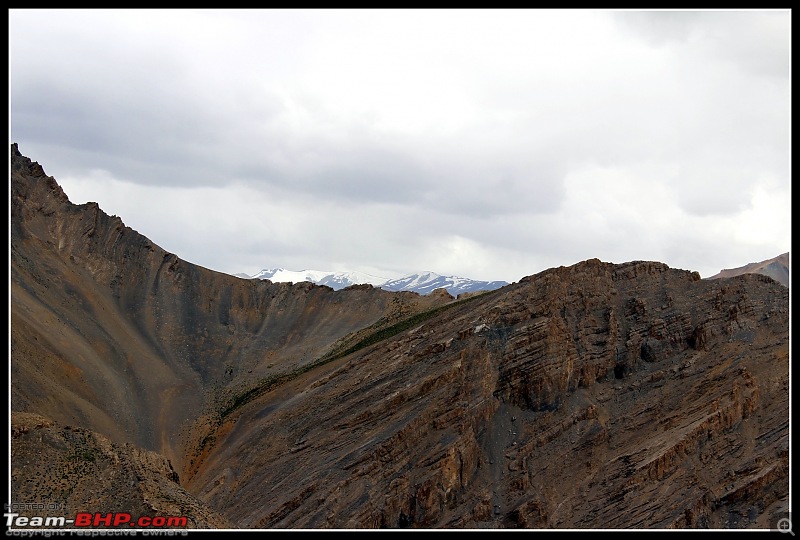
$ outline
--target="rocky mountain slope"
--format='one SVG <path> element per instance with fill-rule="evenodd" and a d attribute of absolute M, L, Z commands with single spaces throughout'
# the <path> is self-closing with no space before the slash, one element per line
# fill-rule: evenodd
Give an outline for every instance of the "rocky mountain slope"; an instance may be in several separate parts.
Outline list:
<path fill-rule="evenodd" d="M 339 291 L 306 283 L 293 285 L 241 280 L 187 263 L 125 226 L 118 217 L 106 215 L 95 203 L 72 205 L 55 180 L 47 176 L 41 166 L 21 155 L 13 145 L 11 183 L 11 410 L 37 413 L 61 425 L 79 426 L 99 432 L 117 444 L 129 443 L 164 454 L 184 478 L 186 448 L 235 400 L 268 380 L 306 369 L 325 354 L 346 347 L 365 327 L 380 328 L 413 313 L 452 300 L 448 295 L 395 294 L 365 285 Z"/>
<path fill-rule="evenodd" d="M 789 253 L 787 252 L 776 257 L 762 261 L 750 263 L 743 266 L 731 269 L 724 269 L 707 279 L 727 278 L 749 273 L 756 273 L 768 276 L 774 279 L 785 286 L 789 288 L 790 272 L 790 268 Z"/>
<path fill-rule="evenodd" d="M 645 260 L 616 264 L 594 260 L 548 270 L 497 290 L 457 300 L 443 290 L 431 295 L 385 291 L 366 285 L 335 291 L 328 287 L 243 280 L 196 266 L 166 252 L 93 204 L 72 205 L 55 180 L 13 146 L 11 169 L 11 406 L 15 414 L 12 432 L 12 497 L 18 503 L 34 496 L 84 511 L 111 511 L 118 500 L 137 512 L 174 512 L 162 501 L 179 500 L 198 525 L 244 528 L 726 528 L 765 527 L 788 505 L 789 384 L 788 289 L 766 276 L 753 274 L 705 281 L 696 273 Z M 97 475 L 109 474 L 99 496 L 84 488 Z M 111 476 L 106 466 L 116 460 L 138 474 Z M 55 478 L 67 462 L 72 468 L 65 478 Z M 42 456 L 34 468 L 26 459 L 33 454 Z"/>

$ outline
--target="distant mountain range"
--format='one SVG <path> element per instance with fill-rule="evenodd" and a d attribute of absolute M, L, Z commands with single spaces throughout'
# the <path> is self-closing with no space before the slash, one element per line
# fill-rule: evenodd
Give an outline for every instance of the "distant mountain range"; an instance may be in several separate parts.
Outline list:
<path fill-rule="evenodd" d="M 293 283 L 307 281 L 320 285 L 325 285 L 337 290 L 359 284 L 368 284 L 390 291 L 410 291 L 426 295 L 437 289 L 444 288 L 452 295 L 456 297 L 463 293 L 490 290 L 494 290 L 509 284 L 504 281 L 482 281 L 454 276 L 445 276 L 429 271 L 413 274 L 394 279 L 357 272 L 334 272 L 311 270 L 294 271 L 281 268 L 265 269 L 252 276 L 241 273 L 235 276 L 247 279 L 268 279 L 273 282 L 289 282 Z"/>
<path fill-rule="evenodd" d="M 748 273 L 756 273 L 768 276 L 774 279 L 783 285 L 789 287 L 790 270 L 789 251 L 776 257 L 759 262 L 755 262 L 747 264 L 741 267 L 730 269 L 723 269 L 717 274 L 706 279 L 712 279 L 727 278 Z"/>

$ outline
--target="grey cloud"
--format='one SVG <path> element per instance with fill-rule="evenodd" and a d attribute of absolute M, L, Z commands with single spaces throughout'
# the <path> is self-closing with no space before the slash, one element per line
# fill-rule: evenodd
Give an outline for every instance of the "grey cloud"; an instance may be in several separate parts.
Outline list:
<path fill-rule="evenodd" d="M 622 28 L 653 46 L 661 47 L 672 46 L 690 46 L 695 53 L 708 58 L 715 57 L 735 64 L 751 74 L 786 79 L 790 77 L 790 63 L 791 19 L 789 10 L 748 10 L 708 11 L 655 10 L 651 11 L 619 11 L 612 15 Z"/>
<path fill-rule="evenodd" d="M 618 11 L 613 13 L 614 19 L 625 29 L 635 34 L 654 46 L 658 46 L 687 41 L 694 31 L 697 25 L 701 23 L 707 16 L 700 11 L 663 10 L 634 11 Z"/>
<path fill-rule="evenodd" d="M 459 262 L 459 249 L 475 249 L 469 268 L 527 269 L 524 274 L 597 256 L 616 263 L 631 258 L 668 258 L 691 267 L 712 259 L 714 238 L 720 246 L 737 240 L 724 231 L 729 222 L 757 210 L 753 195 L 771 188 L 788 193 L 791 179 L 790 14 L 779 12 L 537 12 L 438 12 L 430 19 L 421 12 L 339 14 L 309 11 L 115 12 L 12 10 L 10 29 L 10 126 L 12 139 L 51 175 L 84 178 L 84 193 L 114 190 L 114 179 L 137 184 L 130 191 L 145 201 L 145 187 L 170 199 L 160 206 L 172 221 L 154 219 L 152 206 L 129 204 L 122 220 L 153 225 L 152 241 L 187 246 L 181 255 L 210 266 L 311 265 L 328 261 L 394 268 L 426 261 Z M 191 200 L 206 213 L 198 218 L 183 201 Z M 790 200 L 772 213 L 790 214 Z M 205 223 L 212 212 L 220 231 Z"/>
<path fill-rule="evenodd" d="M 439 188 L 429 194 L 428 207 L 452 214 L 459 214 L 483 221 L 503 216 L 522 214 L 550 214 L 556 212 L 559 208 L 565 193 L 563 167 L 559 164 L 532 164 L 528 167 L 512 164 L 497 164 L 495 168 L 482 163 L 473 171 L 466 171 L 454 166 L 451 170 L 458 171 L 450 180 L 439 185 L 452 187 L 452 189 Z"/>

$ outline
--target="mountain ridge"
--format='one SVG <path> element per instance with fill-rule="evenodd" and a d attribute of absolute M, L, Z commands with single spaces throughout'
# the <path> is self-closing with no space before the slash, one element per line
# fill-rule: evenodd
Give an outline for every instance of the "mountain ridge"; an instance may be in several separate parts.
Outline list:
<path fill-rule="evenodd" d="M 725 269 L 706 279 L 719 279 L 732 277 L 748 273 L 756 273 L 768 276 L 785 286 L 789 288 L 790 276 L 790 262 L 789 251 L 775 257 L 758 262 L 752 262 L 736 268 L 730 269 Z"/>
<path fill-rule="evenodd" d="M 419 528 L 445 529 L 770 528 L 787 508 L 789 489 L 789 289 L 758 273 L 711 281 L 653 260 L 610 263 L 593 259 L 540 272 L 497 290 L 455 301 L 451 296 L 387 291 L 364 285 L 337 290 L 322 286 L 239 279 L 183 261 L 91 204 L 72 205 L 56 181 L 11 146 L 11 319 L 11 500 L 23 502 L 26 495 L 82 511 L 186 511 L 196 523 L 245 529 L 316 529 Z"/>

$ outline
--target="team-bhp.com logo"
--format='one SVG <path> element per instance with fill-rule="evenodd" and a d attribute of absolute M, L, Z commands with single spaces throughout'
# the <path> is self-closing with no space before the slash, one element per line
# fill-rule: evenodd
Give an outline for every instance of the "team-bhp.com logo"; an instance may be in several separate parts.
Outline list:
<path fill-rule="evenodd" d="M 74 527 L 90 527 L 94 528 L 132 526 L 130 527 L 145 528 L 154 527 L 158 528 L 165 527 L 169 528 L 182 527 L 187 527 L 188 519 L 184 516 L 142 516 L 134 520 L 130 513 L 106 513 L 108 514 L 79 512 L 76 515 L 74 522 Z"/>
<path fill-rule="evenodd" d="M 20 527 L 63 528 L 67 527 L 84 528 L 114 528 L 127 527 L 143 529 L 150 528 L 184 528 L 188 526 L 188 520 L 186 516 L 143 516 L 134 519 L 131 514 L 123 512 L 113 513 L 100 513 L 78 512 L 73 520 L 63 517 L 49 516 L 45 517 L 33 516 L 34 517 L 22 516 L 18 513 L 9 512 L 4 514 L 7 527 Z"/>

